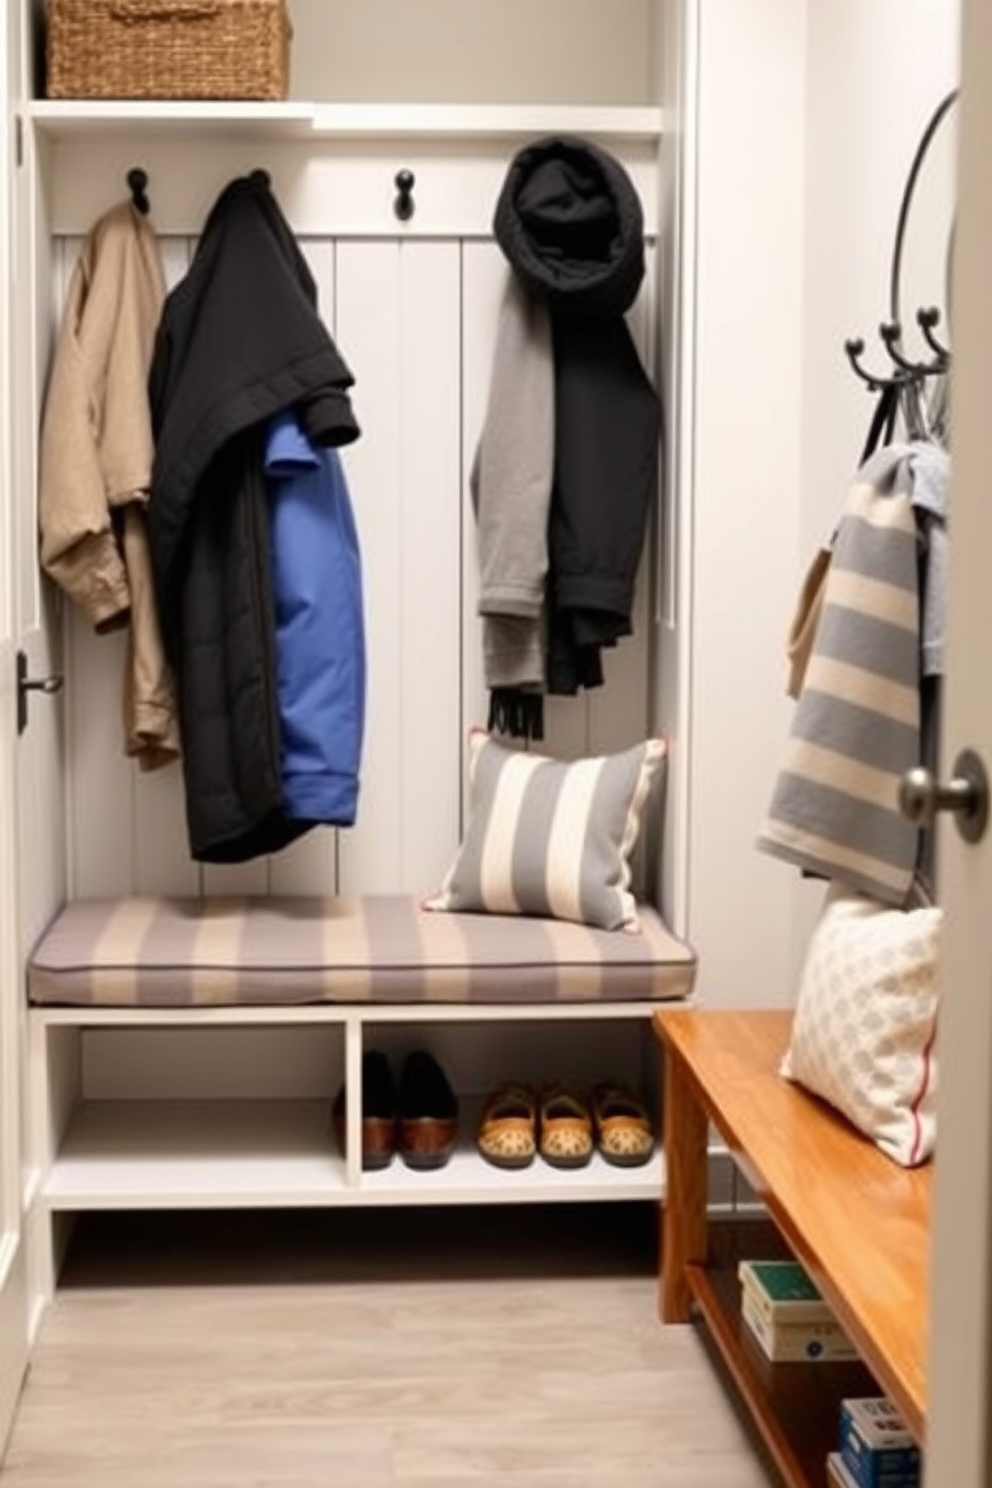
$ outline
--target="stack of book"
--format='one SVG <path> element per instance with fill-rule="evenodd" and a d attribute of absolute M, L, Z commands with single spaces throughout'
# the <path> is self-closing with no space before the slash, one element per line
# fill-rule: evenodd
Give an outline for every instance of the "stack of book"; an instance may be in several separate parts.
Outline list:
<path fill-rule="evenodd" d="M 807 1273 L 796 1261 L 743 1261 L 739 1262 L 738 1275 L 742 1285 L 742 1317 L 769 1360 L 779 1362 L 850 1360 L 857 1357 L 855 1350 Z"/>
<path fill-rule="evenodd" d="M 827 1457 L 828 1481 L 837 1488 L 918 1488 L 921 1480 L 921 1456 L 895 1406 L 885 1397 L 843 1400 L 841 1406 L 840 1451 Z"/>

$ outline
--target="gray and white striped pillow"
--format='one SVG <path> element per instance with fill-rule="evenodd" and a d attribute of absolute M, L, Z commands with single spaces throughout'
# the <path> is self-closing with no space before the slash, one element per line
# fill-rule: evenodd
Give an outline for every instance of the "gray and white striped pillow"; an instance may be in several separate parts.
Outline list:
<path fill-rule="evenodd" d="M 652 781 L 662 767 L 666 752 L 665 740 L 653 739 L 615 755 L 561 762 L 538 754 L 508 749 L 479 729 L 470 734 L 471 814 L 464 841 L 438 895 L 426 901 L 428 909 L 534 915 L 573 921 L 604 929 L 638 929 L 636 903 L 630 889 L 630 860 Z"/>

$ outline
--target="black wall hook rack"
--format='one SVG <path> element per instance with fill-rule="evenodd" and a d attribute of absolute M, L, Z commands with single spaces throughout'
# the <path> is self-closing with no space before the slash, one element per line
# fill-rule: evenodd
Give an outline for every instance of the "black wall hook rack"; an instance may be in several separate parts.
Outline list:
<path fill-rule="evenodd" d="M 951 364 L 951 351 L 934 333 L 941 320 L 941 311 L 933 306 L 916 310 L 915 319 L 927 344 L 936 356 L 932 362 L 912 361 L 903 348 L 900 296 L 903 250 L 911 205 L 918 178 L 927 153 L 942 121 L 959 97 L 959 89 L 952 89 L 939 103 L 928 122 L 916 148 L 903 192 L 897 222 L 890 273 L 889 318 L 879 326 L 879 335 L 893 365 L 885 376 L 878 376 L 863 364 L 865 344 L 862 338 L 851 338 L 844 342 L 845 354 L 857 376 L 873 391 L 922 383 L 929 377 L 947 374 Z"/>
<path fill-rule="evenodd" d="M 415 184 L 415 175 L 410 169 L 403 169 L 398 171 L 394 179 L 394 184 L 397 190 L 397 194 L 394 200 L 394 212 L 399 221 L 409 221 L 415 213 L 415 202 L 413 198 L 413 192 Z"/>
<path fill-rule="evenodd" d="M 128 171 L 126 179 L 131 195 L 133 204 L 138 211 L 147 216 L 151 208 L 147 194 L 148 180 L 147 172 L 143 168 L 135 167 Z"/>

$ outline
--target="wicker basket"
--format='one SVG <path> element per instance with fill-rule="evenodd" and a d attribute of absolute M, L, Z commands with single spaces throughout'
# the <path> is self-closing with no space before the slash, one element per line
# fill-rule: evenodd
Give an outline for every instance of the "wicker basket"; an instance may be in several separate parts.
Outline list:
<path fill-rule="evenodd" d="M 47 41 L 48 95 L 59 98 L 279 100 L 287 95 L 291 29 L 284 0 L 49 0 Z"/>

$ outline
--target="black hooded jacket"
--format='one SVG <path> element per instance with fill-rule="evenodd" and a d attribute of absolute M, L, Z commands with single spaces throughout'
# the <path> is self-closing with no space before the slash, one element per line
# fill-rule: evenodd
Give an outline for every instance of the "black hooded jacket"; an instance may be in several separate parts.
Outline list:
<path fill-rule="evenodd" d="M 150 374 L 150 394 L 156 449 L 148 513 L 153 569 L 164 640 L 177 677 L 188 827 L 192 856 L 200 861 L 237 862 L 279 849 L 307 830 L 308 824 L 285 819 L 282 808 L 275 632 L 267 498 L 262 462 L 264 427 L 273 414 L 295 404 L 314 442 L 342 446 L 359 436 L 347 391 L 354 381 L 318 314 L 315 282 L 262 172 L 230 182 L 212 208 L 188 274 L 166 300 Z"/>
<path fill-rule="evenodd" d="M 630 633 L 635 580 L 649 512 L 657 494 L 661 416 L 659 400 L 644 371 L 624 318 L 639 290 L 644 274 L 643 216 L 639 198 L 625 169 L 610 155 L 582 138 L 550 135 L 523 148 L 513 160 L 498 201 L 494 221 L 495 236 L 515 274 L 532 293 L 547 303 L 552 325 L 555 380 L 555 439 L 554 476 L 548 532 L 549 561 L 547 691 L 566 694 L 602 682 L 600 650 Z"/>

